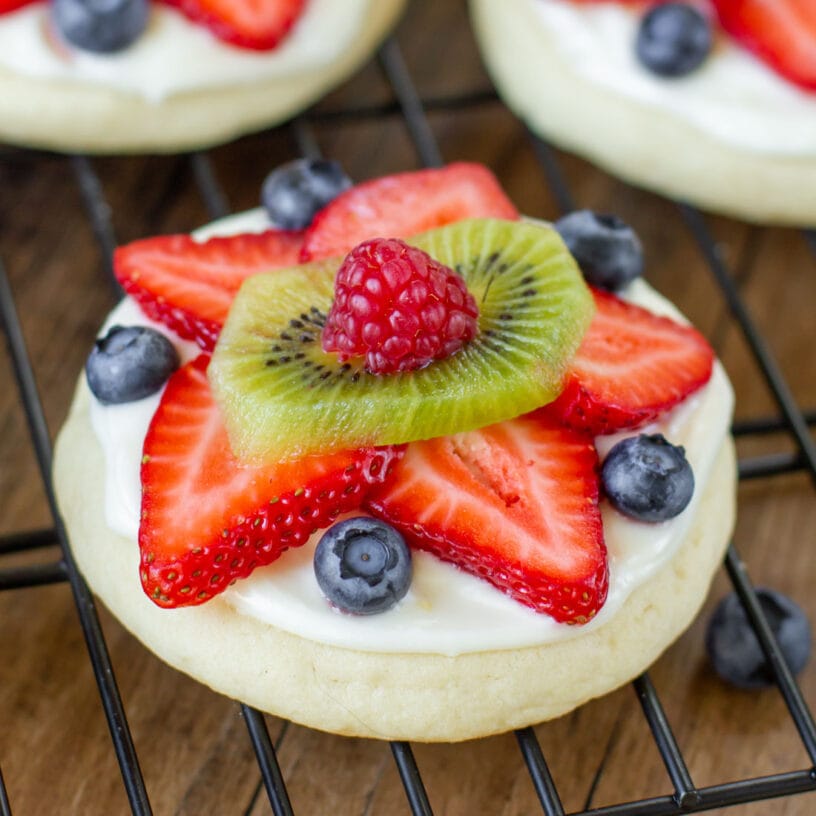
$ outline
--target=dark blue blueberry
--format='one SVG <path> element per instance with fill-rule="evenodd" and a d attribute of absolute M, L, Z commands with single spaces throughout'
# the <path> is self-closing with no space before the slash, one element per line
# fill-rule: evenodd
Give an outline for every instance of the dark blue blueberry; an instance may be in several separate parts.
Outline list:
<path fill-rule="evenodd" d="M 86 377 L 90 389 L 100 402 L 107 404 L 117 404 L 139 400 L 159 390 L 180 364 L 178 352 L 170 341 L 162 334 L 153 329 L 141 326 L 126 327 L 112 326 L 104 337 L 98 339 L 86 362 Z"/>
<path fill-rule="evenodd" d="M 338 162 L 321 159 L 300 159 L 282 165 L 268 175 L 262 186 L 261 201 L 273 222 L 282 229 L 303 229 L 311 223 L 316 213 L 353 184 Z"/>
<path fill-rule="evenodd" d="M 580 268 L 587 282 L 591 285 L 610 291 L 617 291 L 642 274 L 644 265 L 642 245 L 633 229 L 616 216 L 598 214 L 589 210 L 579 210 L 562 217 L 554 225 Z"/>
<path fill-rule="evenodd" d="M 664 77 L 676 77 L 683 76 L 693 71 L 706 59 L 712 48 L 713 38 L 711 26 L 708 20 L 699 10 L 685 3 L 674 2 L 653 7 L 641 20 L 636 42 L 636 52 L 639 60 L 649 71 Z"/>
<path fill-rule="evenodd" d="M 672 445 L 660 434 L 650 435 L 643 434 L 623 439 L 611 449 L 602 466 L 601 477 L 605 492 L 613 506 L 622 513 L 639 521 L 654 522 L 666 521 L 678 515 L 688 504 L 694 492 L 694 477 L 682 447 Z"/>
<path fill-rule="evenodd" d="M 741 688 L 760 688 L 774 684 L 774 677 L 745 611 L 736 593 L 731 593 L 719 603 L 710 620 L 706 634 L 706 649 L 715 671 L 725 680 Z M 803 669 L 809 658 L 811 646 L 811 628 L 808 620 L 801 608 L 785 595 L 770 589 L 757 589 L 758 598 L 791 671 L 796 675 Z"/>
<path fill-rule="evenodd" d="M 314 571 L 320 588 L 329 601 L 342 611 L 359 615 L 375 614 L 388 610 L 404 597 L 410 585 L 412 572 L 410 551 L 401 535 L 393 527 L 379 520 L 366 517 L 346 519 L 332 526 L 324 533 L 317 546 L 314 558 Z"/>
<path fill-rule="evenodd" d="M 69 43 L 82 50 L 98 53 L 112 53 L 125 49 L 140 37 L 147 25 L 149 13 L 149 0 L 52 0 L 51 12 L 57 30 Z"/>

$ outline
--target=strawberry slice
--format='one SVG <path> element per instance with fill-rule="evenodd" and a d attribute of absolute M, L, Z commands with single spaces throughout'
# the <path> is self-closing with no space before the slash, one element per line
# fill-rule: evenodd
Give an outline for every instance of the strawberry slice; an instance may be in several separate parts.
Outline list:
<path fill-rule="evenodd" d="M 445 167 L 391 175 L 357 185 L 341 194 L 319 212 L 307 230 L 301 257 L 304 261 L 344 255 L 355 246 L 371 238 L 405 237 L 468 218 L 491 217 L 515 220 L 520 216 L 491 172 L 479 164 L 455 163 Z"/>
<path fill-rule="evenodd" d="M 734 39 L 753 52 L 781 75 L 808 90 L 816 90 L 816 2 L 812 0 L 712 0 L 722 26 Z"/>
<path fill-rule="evenodd" d="M 302 241 L 301 232 L 270 230 L 263 233 L 211 238 L 205 242 L 197 242 L 186 235 L 173 235 L 140 240 L 118 248 L 114 256 L 114 270 L 119 281 L 127 293 L 134 297 L 146 315 L 173 330 L 182 338 L 194 340 L 206 351 L 211 351 L 226 318 L 230 306 L 243 280 L 251 275 L 297 264 Z"/>
<path fill-rule="evenodd" d="M 302 13 L 306 0 L 164 0 L 166 5 L 174 6 L 192 21 L 204 24 L 217 38 L 234 45 L 255 50 L 268 50 L 274 48 L 288 33 Z"/>
<path fill-rule="evenodd" d="M 565 623 L 586 623 L 604 604 L 608 587 L 608 570 L 598 500 L 597 454 L 589 437 L 552 421 L 519 418 L 471 432 L 409 444 L 390 481 L 374 489 L 366 502 L 370 510 L 399 529 L 411 546 L 428 551 L 489 582 L 518 601 Z"/>
<path fill-rule="evenodd" d="M 141 471 L 143 493 L 139 541 L 141 556 L 141 580 L 145 592 L 157 605 L 165 607 L 199 604 L 219 593 L 237 578 L 246 577 L 255 567 L 271 563 L 288 548 L 303 544 L 315 530 L 329 525 L 339 514 L 357 508 L 369 489 L 386 477 L 400 452 L 392 448 L 354 450 L 255 467 L 239 463 L 232 454 L 222 420 L 211 395 L 205 372 L 210 356 L 202 355 L 176 372 L 167 385 L 146 436 Z"/>
<path fill-rule="evenodd" d="M 0 0 L 0 14 L 10 12 L 29 4 L 36 0 Z"/>
<path fill-rule="evenodd" d="M 605 434 L 642 425 L 677 404 L 706 383 L 711 376 L 714 354 L 704 337 L 694 328 L 657 315 L 606 292 L 593 290 L 596 308 L 592 323 L 570 366 L 563 391 L 556 401 L 533 414 L 553 417 L 578 430 L 587 431 L 593 435 Z"/>

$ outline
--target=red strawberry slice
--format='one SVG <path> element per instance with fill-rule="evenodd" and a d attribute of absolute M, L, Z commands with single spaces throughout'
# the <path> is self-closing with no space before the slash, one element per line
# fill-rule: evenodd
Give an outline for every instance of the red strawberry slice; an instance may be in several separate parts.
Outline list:
<path fill-rule="evenodd" d="M 816 2 L 812 0 L 713 0 L 722 26 L 734 39 L 753 52 L 781 75 L 809 90 L 816 90 Z"/>
<path fill-rule="evenodd" d="M 202 355 L 176 372 L 169 381 L 145 439 L 141 474 L 143 495 L 139 542 L 141 554 L 141 580 L 145 592 L 157 605 L 165 607 L 199 604 L 224 590 L 234 579 L 246 577 L 255 567 L 271 563 L 288 548 L 303 544 L 315 530 L 329 525 L 339 514 L 357 508 L 372 485 L 383 480 L 400 454 L 399 450 L 367 448 L 255 467 L 239 463 L 232 454 L 222 420 L 211 395 L 205 372 L 210 356 Z"/>
<path fill-rule="evenodd" d="M 235 45 L 254 50 L 268 50 L 274 48 L 287 34 L 301 15 L 306 0 L 163 0 L 168 5 L 176 7 L 192 21 L 204 24 L 217 38 Z"/>
<path fill-rule="evenodd" d="M 589 329 L 571 364 L 562 393 L 556 401 L 534 413 L 554 417 L 574 428 L 598 435 L 642 425 L 677 404 L 706 383 L 711 376 L 714 354 L 704 337 L 694 328 L 657 315 L 606 292 L 592 290 L 597 310 Z"/>
<path fill-rule="evenodd" d="M 0 14 L 10 12 L 34 2 L 34 0 L 0 0 Z"/>
<path fill-rule="evenodd" d="M 597 454 L 589 437 L 553 422 L 520 418 L 471 432 L 409 444 L 388 482 L 374 490 L 366 502 L 370 510 L 398 528 L 412 547 L 426 550 L 470 573 L 483 578 L 518 601 L 565 623 L 586 623 L 604 604 L 608 587 L 608 570 L 598 500 Z"/>
<path fill-rule="evenodd" d="M 251 275 L 297 264 L 302 243 L 302 233 L 271 230 L 263 233 L 212 238 L 205 242 L 197 242 L 186 235 L 174 235 L 140 240 L 117 249 L 114 256 L 115 274 L 126 292 L 135 298 L 146 315 L 173 330 L 182 338 L 194 340 L 206 351 L 212 350 L 225 320 L 230 306 L 243 280 Z"/>
<path fill-rule="evenodd" d="M 301 256 L 304 261 L 344 255 L 355 246 L 371 238 L 405 237 L 468 218 L 491 217 L 515 220 L 520 216 L 490 171 L 478 164 L 456 163 L 440 169 L 430 169 L 391 175 L 357 185 L 341 194 L 317 214 L 307 231 Z"/>

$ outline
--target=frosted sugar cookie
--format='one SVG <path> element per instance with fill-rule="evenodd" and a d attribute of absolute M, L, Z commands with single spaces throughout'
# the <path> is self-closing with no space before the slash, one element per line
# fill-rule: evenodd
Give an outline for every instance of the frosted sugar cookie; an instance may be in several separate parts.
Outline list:
<path fill-rule="evenodd" d="M 555 717 L 622 684 L 646 668 L 688 625 L 702 602 L 733 525 L 735 481 L 730 386 L 706 341 L 641 279 L 631 280 L 632 243 L 619 243 L 610 257 L 627 271 L 606 278 L 603 290 L 584 248 L 621 229 L 615 220 L 582 216 L 556 225 L 581 262 L 590 289 L 559 235 L 548 225 L 523 220 L 484 168 L 462 164 L 375 180 L 348 189 L 319 211 L 304 232 L 274 230 L 264 209 L 243 213 L 195 234 L 143 240 L 118 250 L 116 272 L 129 295 L 107 320 L 58 441 L 55 458 L 56 489 L 78 563 L 90 585 L 121 622 L 163 659 L 225 694 L 301 723 L 342 734 L 432 741 L 468 739 Z M 168 383 L 150 396 L 131 399 L 130 391 L 153 377 Z M 371 328 L 387 313 L 389 330 Z M 127 375 L 110 373 L 112 358 Z M 646 462 L 664 461 L 657 474 Z"/>

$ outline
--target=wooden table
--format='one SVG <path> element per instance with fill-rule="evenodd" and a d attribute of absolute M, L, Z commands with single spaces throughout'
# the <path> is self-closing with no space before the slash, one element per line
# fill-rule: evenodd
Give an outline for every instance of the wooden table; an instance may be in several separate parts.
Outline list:
<path fill-rule="evenodd" d="M 0 764 L 13 814 L 125 814 L 129 808 L 69 586 L 61 583 L 0 593 Z M 101 320 L 114 302 L 77 180 L 83 161 L 15 150 L 0 151 L 0 255 L 10 277 L 52 437 L 65 415 L 74 383 Z M 210 151 L 208 166 L 186 156 L 107 158 L 91 161 L 110 207 L 115 240 L 122 242 L 153 234 L 189 230 L 211 218 L 195 183 L 195 174 L 211 166 L 232 210 L 256 205 L 261 178 L 269 169 L 297 154 L 312 133 L 322 153 L 340 159 L 356 180 L 422 165 L 391 92 L 376 62 L 318 106 L 303 129 L 283 128 Z M 103 627 L 155 814 L 261 814 L 271 812 L 239 707 L 160 663 L 102 610 Z M 416 0 L 397 33 L 412 78 L 428 105 L 430 127 L 445 160 L 477 160 L 491 166 L 523 212 L 543 218 L 558 217 L 558 201 L 546 183 L 530 139 L 515 118 L 492 96 L 468 27 L 464 1 Z M 809 767 L 810 763 L 778 691 L 737 692 L 712 675 L 701 643 L 710 606 L 731 587 L 723 571 L 703 615 L 655 666 L 650 674 L 697 786 Z M 650 281 L 687 313 L 715 344 L 736 386 L 738 419 L 777 415 L 778 409 L 737 324 L 675 204 L 626 186 L 571 155 L 554 154 L 576 205 L 615 212 L 637 227 L 645 243 Z M 754 227 L 713 216 L 704 219 L 748 309 L 800 406 L 816 407 L 814 247 L 800 231 Z M 673 789 L 631 686 L 535 729 L 567 812 L 670 793 Z M 333 737 L 268 717 L 268 724 L 296 814 L 396 814 L 410 811 L 388 744 Z M 736 544 L 755 582 L 789 593 L 815 618 L 816 504 L 812 477 L 801 471 L 742 483 Z M 534 814 L 542 810 L 512 734 L 459 745 L 412 746 L 436 814 Z M 0 355 L 0 525 L 3 534 L 52 526 L 7 356 Z M 730 814 L 810 814 L 816 802 L 809 794 L 726 810 Z M 739 438 L 742 457 L 797 450 L 788 433 Z M 0 569 L 59 560 L 59 550 L 49 547 L 1 557 Z M 799 678 L 806 698 L 814 699 L 816 673 L 811 665 Z M 334 115 L 350 106 L 366 109 L 354 117 Z"/>

